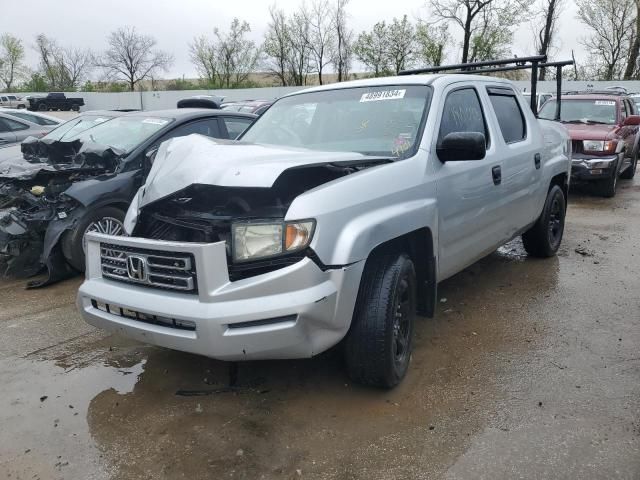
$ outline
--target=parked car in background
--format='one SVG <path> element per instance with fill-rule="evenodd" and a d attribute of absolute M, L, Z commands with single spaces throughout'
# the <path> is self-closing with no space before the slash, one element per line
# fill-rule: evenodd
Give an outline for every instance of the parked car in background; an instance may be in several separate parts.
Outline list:
<path fill-rule="evenodd" d="M 29 121 L 29 122 L 45 126 L 50 126 L 55 127 L 65 122 L 58 118 L 48 115 L 36 112 L 30 112 L 23 109 L 3 108 L 0 112 L 14 117 L 20 119 Z"/>
<path fill-rule="evenodd" d="M 538 93 L 536 94 L 537 98 L 537 105 L 538 111 L 544 103 L 548 100 L 553 97 L 553 93 Z M 522 93 L 525 99 L 530 103 L 531 96 L 531 92 L 524 92 Z"/>
<path fill-rule="evenodd" d="M 587 182 L 593 185 L 602 196 L 611 197 L 615 195 L 619 176 L 623 179 L 630 179 L 634 177 L 638 160 L 640 135 L 639 131 L 640 117 L 635 103 L 629 96 L 609 91 L 598 92 L 591 91 L 566 94 L 561 100 L 561 121 L 568 130 L 572 140 L 572 182 Z M 553 98 L 545 103 L 539 113 L 539 118 L 555 119 L 557 100 Z"/>
<path fill-rule="evenodd" d="M 12 94 L 0 94 L 0 107 L 22 109 L 28 108 L 28 102 L 27 100 Z"/>
<path fill-rule="evenodd" d="M 269 100 L 246 100 L 243 101 L 223 103 L 221 107 L 223 110 L 234 111 L 244 113 L 251 113 L 260 116 L 272 105 L 273 101 Z"/>
<path fill-rule="evenodd" d="M 4 260 L 6 275 L 30 276 L 45 267 L 49 275 L 44 281 L 33 285 L 38 287 L 85 270 L 84 238 L 85 232 L 94 231 L 116 235 L 121 233 L 125 213 L 131 200 L 148 173 L 153 155 L 161 143 L 172 138 L 194 134 L 232 140 L 253 122 L 255 115 L 207 109 L 174 109 L 147 112 L 113 112 L 112 118 L 98 114 L 98 118 L 83 115 L 69 128 L 63 125 L 44 138 L 27 140 L 21 146 L 22 158 L 0 162 L 0 259 Z"/>
<path fill-rule="evenodd" d="M 28 99 L 29 104 L 28 109 L 34 111 L 59 110 L 68 111 L 70 110 L 79 111 L 80 107 L 85 105 L 82 97 L 66 97 L 65 93 L 58 92 L 56 93 L 49 93 L 45 96 L 29 96 Z"/>
<path fill-rule="evenodd" d="M 220 109 L 223 101 L 224 97 L 217 96 L 213 95 L 197 95 L 182 99 L 177 102 L 177 108 L 205 108 Z"/>
<path fill-rule="evenodd" d="M 631 94 L 630 96 L 631 100 L 635 103 L 637 110 L 640 111 L 640 94 Z"/>
<path fill-rule="evenodd" d="M 230 361 L 312 357 L 343 341 L 347 369 L 353 381 L 385 388 L 396 386 L 406 374 L 411 356 L 416 310 L 432 317 L 437 300 L 437 285 L 520 234 L 530 255 L 544 257 L 555 255 L 562 241 L 570 168 L 569 136 L 560 124 L 536 119 L 524 98 L 508 80 L 483 76 L 442 74 L 375 78 L 317 87 L 280 98 L 233 144 L 190 136 L 162 144 L 146 182 L 132 202 L 123 226 L 128 236 L 87 233 L 87 276 L 78 293 L 78 309 L 89 324 L 149 343 Z"/>
<path fill-rule="evenodd" d="M 42 118 L 38 124 L 32 119 L 18 118 L 10 113 L 6 113 L 4 109 L 0 109 L 0 145 L 5 145 L 20 142 L 30 136 L 41 137 L 45 135 L 54 128 L 59 124 L 42 125 Z"/>

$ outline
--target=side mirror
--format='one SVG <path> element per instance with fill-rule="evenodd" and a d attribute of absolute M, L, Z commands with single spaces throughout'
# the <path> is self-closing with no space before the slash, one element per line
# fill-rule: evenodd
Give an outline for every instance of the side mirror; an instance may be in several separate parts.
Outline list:
<path fill-rule="evenodd" d="M 484 158 L 486 154 L 486 142 L 484 134 L 476 132 L 453 132 L 446 135 L 436 148 L 437 155 L 441 162 L 475 160 L 480 160 Z"/>
<path fill-rule="evenodd" d="M 626 117 L 623 122 L 623 126 L 636 126 L 640 125 L 640 115 L 631 115 L 627 117 Z"/>

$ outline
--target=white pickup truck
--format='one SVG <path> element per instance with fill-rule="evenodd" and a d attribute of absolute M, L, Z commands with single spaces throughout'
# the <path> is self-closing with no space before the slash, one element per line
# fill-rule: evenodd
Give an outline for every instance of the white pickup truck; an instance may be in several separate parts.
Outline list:
<path fill-rule="evenodd" d="M 402 76 L 361 80 L 308 89 L 279 99 L 235 143 L 193 135 L 164 142 L 155 156 L 146 184 L 138 192 L 124 221 L 128 236 L 117 237 L 96 233 L 86 234 L 87 262 L 86 279 L 78 291 L 78 308 L 88 323 L 144 342 L 230 361 L 311 357 L 343 342 L 348 372 L 354 381 L 388 388 L 400 383 L 410 363 L 415 314 L 434 315 L 437 285 L 520 234 L 528 254 L 544 258 L 556 254 L 562 239 L 571 166 L 569 137 L 561 124 L 538 120 L 511 81 L 483 76 L 451 74 Z"/>
<path fill-rule="evenodd" d="M 22 98 L 12 94 L 0 94 L 0 107 L 6 108 L 25 109 L 28 107 L 28 100 Z"/>

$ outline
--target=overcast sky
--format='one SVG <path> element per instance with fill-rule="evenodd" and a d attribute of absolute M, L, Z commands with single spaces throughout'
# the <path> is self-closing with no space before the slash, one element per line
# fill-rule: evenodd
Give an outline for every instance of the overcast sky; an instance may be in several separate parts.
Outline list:
<path fill-rule="evenodd" d="M 258 43 L 262 41 L 268 20 L 268 7 L 272 2 L 268 0 L 234 0 L 230 1 L 212 0 L 108 0 L 100 3 L 89 0 L 5 0 L 0 19 L 0 33 L 9 32 L 23 40 L 27 48 L 28 64 L 34 67 L 38 59 L 32 48 L 35 35 L 43 33 L 56 39 L 62 45 L 84 46 L 100 52 L 105 49 L 105 38 L 112 30 L 125 25 L 135 26 L 140 32 L 154 36 L 158 42 L 158 47 L 172 53 L 176 60 L 165 78 L 185 77 L 190 78 L 197 76 L 189 60 L 188 45 L 195 35 L 210 34 L 214 27 L 227 28 L 234 17 L 248 21 L 252 29 L 251 38 Z M 428 9 L 424 7 L 426 0 L 396 0 L 383 2 L 368 0 L 351 0 L 348 6 L 351 27 L 357 32 L 368 29 L 377 21 L 387 20 L 407 14 L 411 19 L 428 18 Z M 560 24 L 558 42 L 559 51 L 554 59 L 568 59 L 573 48 L 578 61 L 586 56 L 578 40 L 584 33 L 584 28 L 576 19 L 576 8 L 574 0 L 568 0 Z M 515 37 L 514 53 L 520 56 L 534 53 L 531 24 L 523 23 L 517 31 Z M 303 0 L 277 0 L 278 6 L 288 11 L 295 10 Z M 459 45 L 454 45 L 449 50 L 449 61 L 459 61 Z M 452 26 L 452 32 L 459 35 L 459 28 Z"/>

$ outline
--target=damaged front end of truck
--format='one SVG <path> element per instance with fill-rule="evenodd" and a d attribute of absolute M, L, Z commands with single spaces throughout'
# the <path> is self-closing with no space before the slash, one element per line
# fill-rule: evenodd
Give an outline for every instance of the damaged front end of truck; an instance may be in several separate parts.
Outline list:
<path fill-rule="evenodd" d="M 85 212 L 85 206 L 68 192 L 74 184 L 105 175 L 113 174 L 118 168 L 123 152 L 113 148 L 89 142 L 85 144 L 78 140 L 69 142 L 40 140 L 31 137 L 21 144 L 21 154 L 0 163 L 0 274 L 21 278 L 31 277 L 46 269 L 47 277 L 43 280 L 29 283 L 30 287 L 42 286 L 75 275 L 75 270 L 65 261 L 60 240 L 64 234 L 75 226 L 78 220 Z"/>

